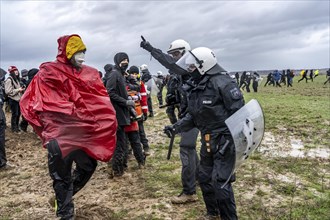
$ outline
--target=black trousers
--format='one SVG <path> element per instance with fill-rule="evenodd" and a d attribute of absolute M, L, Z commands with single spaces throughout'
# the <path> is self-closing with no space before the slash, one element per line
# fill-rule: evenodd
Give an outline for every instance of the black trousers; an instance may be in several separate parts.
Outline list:
<path fill-rule="evenodd" d="M 114 175 L 120 176 L 121 175 L 124 173 L 124 169 L 127 165 L 127 159 L 128 151 L 126 135 L 124 130 L 124 126 L 118 124 L 116 136 L 117 138 L 116 148 L 112 159 L 111 161 L 112 165 L 112 169 L 114 173 Z"/>
<path fill-rule="evenodd" d="M 12 131 L 18 131 L 19 129 L 19 121 L 21 113 L 20 111 L 19 102 L 14 100 L 10 98 L 9 99 L 9 103 L 12 114 L 11 119 L 11 127 Z"/>
<path fill-rule="evenodd" d="M 126 135 L 129 142 L 133 151 L 133 153 L 136 159 L 139 164 L 143 164 L 144 166 L 144 155 L 142 149 L 139 135 L 139 131 L 134 131 L 130 132 L 127 132 Z"/>
<path fill-rule="evenodd" d="M 188 195 L 195 194 L 196 192 L 196 182 L 198 179 L 199 159 L 196 150 L 196 143 L 199 131 L 196 127 L 186 132 L 182 132 L 181 134 L 180 147 L 180 157 L 182 165 L 181 174 L 181 178 L 183 189 L 183 193 Z"/>
<path fill-rule="evenodd" d="M 0 167 L 2 167 L 6 165 L 7 161 L 6 157 L 5 144 L 5 121 L 3 117 L 2 118 L 0 121 Z M 2 107 L 0 110 L 0 114 L 4 113 L 3 112 Z"/>
<path fill-rule="evenodd" d="M 148 151 L 149 150 L 149 146 L 147 137 L 144 129 L 144 125 L 142 120 L 140 121 L 138 121 L 139 131 L 140 140 L 142 144 L 143 148 L 144 151 Z"/>
<path fill-rule="evenodd" d="M 203 137 L 200 154 L 199 181 L 207 211 L 208 214 L 216 216 L 220 214 L 222 220 L 237 220 L 236 207 L 233 190 L 231 184 L 235 180 L 235 176 L 233 175 L 229 182 L 222 188 L 224 184 L 229 177 L 235 164 L 235 154 L 234 143 L 231 135 L 223 135 L 216 133 L 218 134 L 211 134 L 210 146 L 211 146 L 210 152 L 208 152 L 205 139 Z M 227 145 L 227 148 L 223 147 Z"/>
<path fill-rule="evenodd" d="M 153 111 L 152 100 L 151 95 L 148 95 L 147 100 L 148 110 L 151 115 L 153 115 Z"/>
<path fill-rule="evenodd" d="M 159 92 L 157 93 L 157 97 L 159 104 L 159 105 L 163 105 L 163 96 L 162 95 L 163 91 L 163 87 L 165 86 L 162 85 L 160 86 L 159 87 Z"/>
<path fill-rule="evenodd" d="M 48 163 L 49 173 L 53 181 L 53 187 L 55 192 L 57 204 L 58 207 L 56 211 L 56 215 L 62 219 L 71 219 L 74 215 L 74 206 L 72 198 L 78 191 L 82 189 L 91 177 L 95 170 L 97 166 L 97 161 L 89 156 L 82 150 L 76 150 L 72 152 L 63 159 L 60 148 L 56 140 L 52 140 L 47 144 L 48 156 Z M 72 171 L 72 167 L 74 161 L 76 164 L 76 168 Z"/>
<path fill-rule="evenodd" d="M 28 120 L 27 122 L 23 116 L 22 115 L 21 123 L 20 121 L 20 126 L 21 130 L 25 131 L 26 133 L 28 125 Z"/>

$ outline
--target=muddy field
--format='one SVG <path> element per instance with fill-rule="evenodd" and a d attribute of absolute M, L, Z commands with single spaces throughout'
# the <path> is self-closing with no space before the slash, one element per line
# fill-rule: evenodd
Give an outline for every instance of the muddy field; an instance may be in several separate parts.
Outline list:
<path fill-rule="evenodd" d="M 157 113 L 154 118 L 149 118 L 145 125 L 152 149 L 152 153 L 147 162 L 145 169 L 139 170 L 135 160 L 130 160 L 128 173 L 125 177 L 109 179 L 107 163 L 99 163 L 97 169 L 89 183 L 74 198 L 76 214 L 76 219 L 174 219 L 197 219 L 205 214 L 205 211 L 200 190 L 198 189 L 199 202 L 183 205 L 172 205 L 169 199 L 180 191 L 180 166 L 177 147 L 174 151 L 171 161 L 166 161 L 166 148 L 169 141 L 161 132 L 163 126 L 168 123 L 164 110 L 156 109 Z M 27 133 L 21 132 L 20 134 L 12 133 L 9 126 L 9 114 L 7 113 L 6 147 L 8 162 L 16 167 L 7 171 L 0 171 L 0 219 L 55 219 L 54 208 L 47 202 L 53 195 L 52 183 L 47 171 L 47 157 L 46 150 L 41 147 L 41 143 L 29 126 Z M 234 185 L 239 214 L 241 219 L 255 219 L 242 213 L 249 213 L 249 204 L 255 202 L 255 198 L 262 198 L 263 208 L 267 209 L 267 213 L 276 213 L 279 207 L 286 202 L 290 203 L 290 195 L 286 197 L 276 194 L 272 185 L 264 182 L 253 182 L 253 179 L 259 178 L 263 179 L 267 178 L 273 182 L 297 182 L 297 178 L 292 174 L 280 175 L 270 168 L 264 167 L 254 172 L 249 171 L 261 164 L 251 159 L 244 170 L 238 173 L 238 180 Z M 292 146 L 299 146 L 300 141 L 291 138 L 285 139 L 277 137 L 267 131 L 258 152 L 267 157 L 278 157 L 271 153 L 273 148 L 282 149 L 283 157 L 290 155 L 296 149 Z M 154 179 L 158 176 L 153 172 L 160 167 L 170 166 L 175 163 L 174 169 L 169 171 L 178 177 L 173 181 L 177 184 L 169 185 L 162 180 L 155 180 L 156 186 L 151 187 L 146 185 L 146 180 L 151 178 L 151 172 Z M 313 156 L 327 162 L 329 157 L 329 150 Z M 329 188 L 329 179 L 325 183 Z M 257 219 L 265 219 L 262 215 Z M 262 191 L 263 195 L 258 195 Z"/>
<path fill-rule="evenodd" d="M 0 219 L 55 219 L 54 208 L 50 205 L 48 201 L 53 195 L 52 182 L 48 174 L 47 161 L 47 151 L 41 147 L 41 143 L 36 134 L 35 135 L 29 125 L 27 133 L 22 132 L 19 134 L 11 132 L 10 125 L 10 116 L 7 112 L 6 146 L 8 162 L 16 168 L 0 172 Z M 183 206 L 173 206 L 170 201 L 170 196 L 158 198 L 148 197 L 144 183 L 145 176 L 149 169 L 152 169 L 150 164 L 147 163 L 145 169 L 139 170 L 135 159 L 129 161 L 129 169 L 127 175 L 121 178 L 109 179 L 108 168 L 106 163 L 99 162 L 97 169 L 93 176 L 84 189 L 79 192 L 74 198 L 76 215 L 76 219 L 136 219 L 141 217 L 141 219 L 183 219 L 182 210 L 195 207 L 196 203 Z M 168 145 L 168 140 L 157 129 L 161 127 L 161 121 L 157 120 L 157 116 L 154 118 L 150 118 L 147 122 L 150 145 L 162 143 Z M 152 150 L 151 158 L 156 153 Z"/>

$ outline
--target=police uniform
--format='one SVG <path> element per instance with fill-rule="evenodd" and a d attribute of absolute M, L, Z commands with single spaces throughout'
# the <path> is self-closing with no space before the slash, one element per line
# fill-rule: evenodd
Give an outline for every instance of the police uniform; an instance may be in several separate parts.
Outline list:
<path fill-rule="evenodd" d="M 231 174 L 235 161 L 235 153 L 234 142 L 224 121 L 244 105 L 244 100 L 235 80 L 231 79 L 218 64 L 212 68 L 202 77 L 200 81 L 196 83 L 190 82 L 186 88 L 189 92 L 188 108 L 188 112 L 186 116 L 175 124 L 174 128 L 176 132 L 186 131 L 196 126 L 201 131 L 202 139 L 202 144 L 200 154 L 199 181 L 202 191 L 205 204 L 209 215 L 215 216 L 220 214 L 222 219 L 237 219 L 235 201 L 231 183 L 235 179 L 234 175 L 229 182 L 224 188 L 221 188 Z"/>
<path fill-rule="evenodd" d="M 182 193 L 186 195 L 196 195 L 196 183 L 197 175 L 199 164 L 199 159 L 196 150 L 196 141 L 199 133 L 198 129 L 192 127 L 186 131 L 181 133 L 180 148 L 180 157 L 182 164 L 181 177 L 183 188 Z M 186 91 L 183 90 L 183 86 L 187 81 L 190 77 L 189 73 L 185 70 L 176 65 L 176 60 L 171 56 L 162 52 L 160 49 L 150 48 L 151 55 L 158 61 L 166 68 L 168 69 L 173 81 L 172 83 L 168 83 L 168 89 L 171 91 L 176 91 L 177 93 L 170 95 L 178 96 L 180 97 L 175 97 L 180 103 L 180 113 L 179 118 L 184 117 L 188 104 L 187 102 Z M 167 109 L 167 113 L 169 117 L 171 122 L 176 122 L 176 117 L 174 111 L 176 106 L 174 105 Z M 167 95 L 167 100 L 169 97 L 169 92 Z M 180 203 L 182 202 L 175 202 L 173 199 L 172 202 Z M 170 86 L 173 86 L 173 87 L 169 89 Z M 174 88 L 175 84 L 176 88 Z"/>

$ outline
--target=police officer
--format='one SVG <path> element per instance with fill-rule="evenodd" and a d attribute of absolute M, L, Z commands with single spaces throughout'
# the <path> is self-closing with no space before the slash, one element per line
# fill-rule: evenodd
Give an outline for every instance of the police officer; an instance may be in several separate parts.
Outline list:
<path fill-rule="evenodd" d="M 142 64 L 140 67 L 141 72 L 142 76 L 141 77 L 141 81 L 146 85 L 147 83 L 151 85 L 151 83 L 149 83 L 149 80 L 152 80 L 152 77 L 148 69 L 148 66 L 146 64 Z M 147 90 L 147 100 L 149 115 L 149 117 L 153 117 L 154 115 L 152 103 L 151 92 L 152 89 L 151 86 L 146 86 Z"/>
<path fill-rule="evenodd" d="M 167 85 L 166 83 L 167 92 L 165 100 L 167 106 L 168 106 L 166 109 L 166 113 L 171 123 L 172 124 L 176 123 L 178 118 L 176 114 L 176 109 L 177 111 L 178 116 L 181 115 L 180 109 L 181 95 L 179 89 L 181 85 L 181 78 L 179 75 L 173 74 L 169 75 Z"/>
<path fill-rule="evenodd" d="M 179 195 L 174 197 L 171 199 L 172 203 L 179 204 L 197 201 L 198 198 L 196 194 L 196 184 L 197 174 L 199 163 L 198 156 L 196 150 L 196 142 L 199 131 L 195 128 L 191 127 L 192 128 L 181 133 L 180 148 L 180 157 L 182 164 L 181 178 L 183 187 L 183 191 Z M 179 81 L 176 90 L 177 92 L 179 89 L 181 97 L 179 98 L 180 104 L 180 109 L 181 117 L 183 117 L 187 111 L 187 101 L 186 92 L 182 89 L 186 82 L 190 77 L 189 73 L 184 69 L 175 64 L 190 48 L 190 45 L 185 41 L 181 39 L 177 39 L 171 43 L 169 49 L 166 54 L 159 49 L 154 48 L 148 41 L 143 40 L 140 44 L 141 47 L 151 53 L 152 56 L 161 63 L 164 67 L 168 69 L 170 74 L 176 76 Z"/>
<path fill-rule="evenodd" d="M 188 108 L 188 113 L 179 121 L 173 125 L 166 126 L 164 130 L 173 134 L 190 130 L 191 128 L 196 127 L 201 131 L 202 143 L 200 154 L 201 158 L 199 172 L 199 180 L 207 210 L 208 219 L 218 219 L 219 213 L 222 220 L 226 219 L 231 220 L 237 219 L 236 208 L 233 190 L 230 182 L 234 181 L 234 176 L 230 179 L 229 183 L 225 184 L 231 173 L 235 163 L 235 155 L 233 139 L 228 128 L 224 121 L 244 105 L 244 99 L 236 83 L 217 62 L 215 55 L 209 48 L 200 47 L 191 51 L 177 62 L 178 65 L 190 72 L 192 80 L 187 83 L 186 89 L 189 93 Z M 215 195 L 216 202 L 212 199 Z M 218 212 L 214 212 L 216 206 Z"/>
<path fill-rule="evenodd" d="M 163 96 L 162 96 L 164 85 L 165 87 L 165 79 L 162 73 L 162 71 L 158 71 L 157 74 L 156 84 L 159 90 L 159 92 L 157 94 L 157 98 L 160 106 L 164 105 L 163 104 Z"/>

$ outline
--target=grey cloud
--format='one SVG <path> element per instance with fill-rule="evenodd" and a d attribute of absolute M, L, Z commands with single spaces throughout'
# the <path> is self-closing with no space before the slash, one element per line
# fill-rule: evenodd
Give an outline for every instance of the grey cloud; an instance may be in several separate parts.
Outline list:
<path fill-rule="evenodd" d="M 215 1 L 86 1 L 49 1 L 39 2 L 34 1 L 25 3 L 21 6 L 21 2 L 1 3 L 1 66 L 19 62 L 27 64 L 55 59 L 57 46 L 56 39 L 63 34 L 77 33 L 81 35 L 88 48 L 86 56 L 87 63 L 103 70 L 104 63 L 111 63 L 116 52 L 123 51 L 127 52 L 130 56 L 132 64 L 139 65 L 146 63 L 156 71 L 160 69 L 166 72 L 154 59 L 150 60 L 150 54 L 139 47 L 141 33 L 156 47 L 166 51 L 171 41 L 180 38 L 184 39 L 190 43 L 192 47 L 207 46 L 214 50 L 222 63 L 230 69 L 271 68 L 288 66 L 290 61 L 296 67 L 307 65 L 313 68 L 319 66 L 329 66 L 329 30 L 329 8 L 329 1 L 323 1 Z M 289 58 L 300 54 L 312 54 L 316 56 L 311 59 L 303 58 Z M 311 41 L 314 33 L 321 33 L 318 41 Z M 12 14 L 7 13 L 6 9 L 15 10 Z M 29 10 L 34 13 L 25 13 Z"/>

